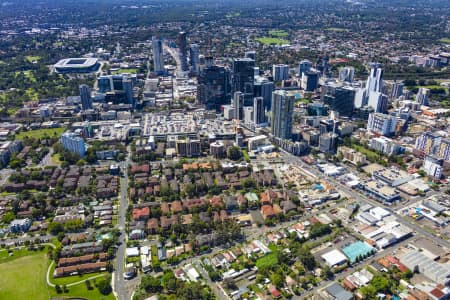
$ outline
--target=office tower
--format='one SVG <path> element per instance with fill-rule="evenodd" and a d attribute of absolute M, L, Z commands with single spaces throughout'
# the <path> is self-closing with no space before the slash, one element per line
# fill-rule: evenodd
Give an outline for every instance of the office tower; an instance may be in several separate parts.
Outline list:
<path fill-rule="evenodd" d="M 267 109 L 269 112 L 271 108 L 272 94 L 274 90 L 274 83 L 265 78 L 261 77 L 259 77 L 255 80 L 254 87 L 254 96 L 257 97 L 263 97 L 264 101 L 264 105 Z"/>
<path fill-rule="evenodd" d="M 272 96 L 271 125 L 271 132 L 273 136 L 278 137 L 283 139 L 287 139 L 291 138 L 292 133 L 293 119 L 293 108 L 295 100 L 294 94 L 288 92 L 283 90 L 278 90 L 273 92 Z"/>
<path fill-rule="evenodd" d="M 299 65 L 299 77 L 301 78 L 303 74 L 304 73 L 308 71 L 312 68 L 312 63 L 308 60 L 302 60 Z"/>
<path fill-rule="evenodd" d="M 214 109 L 219 112 L 222 106 L 223 105 L 228 104 L 231 97 L 230 70 L 222 66 L 212 65 L 212 60 L 207 59 L 206 67 L 201 71 L 198 77 L 197 96 L 197 102 L 205 105 L 206 109 Z"/>
<path fill-rule="evenodd" d="M 320 72 L 323 77 L 328 77 L 329 73 L 330 75 L 329 68 L 329 57 L 327 56 L 324 57 L 320 59 L 320 65 L 318 62 L 317 67 L 317 68 Z"/>
<path fill-rule="evenodd" d="M 100 76 L 97 80 L 97 84 L 99 93 L 106 93 L 111 91 L 115 88 L 113 88 L 112 77 L 110 76 Z"/>
<path fill-rule="evenodd" d="M 379 92 L 371 91 L 370 90 L 367 105 L 371 107 L 376 111 L 374 112 L 379 112 L 383 113 L 387 111 L 388 104 L 388 100 L 387 96 Z"/>
<path fill-rule="evenodd" d="M 277 65 L 273 65 L 272 73 L 273 79 L 276 82 L 280 82 L 289 78 L 289 66 L 284 64 L 275 64 Z"/>
<path fill-rule="evenodd" d="M 187 36 L 186 32 L 180 32 L 177 37 L 177 44 L 179 51 L 179 55 L 181 67 L 181 71 L 185 72 L 188 71 L 189 71 L 187 60 Z"/>
<path fill-rule="evenodd" d="M 303 72 L 302 76 L 301 85 L 302 89 L 306 91 L 315 91 L 313 90 L 317 89 L 319 80 L 319 72 L 311 70 L 309 71 Z"/>
<path fill-rule="evenodd" d="M 311 103 L 307 105 L 307 115 L 310 116 L 328 116 L 328 107 L 326 106 L 322 103 L 317 102 L 315 103 Z"/>
<path fill-rule="evenodd" d="M 260 124 L 265 123 L 265 113 L 264 98 L 262 97 L 255 97 L 254 100 L 253 106 L 253 110 L 254 120 L 253 120 L 256 125 Z"/>
<path fill-rule="evenodd" d="M 190 59 L 191 69 L 194 74 L 198 74 L 199 70 L 199 45 L 197 44 L 191 44 L 190 49 Z"/>
<path fill-rule="evenodd" d="M 93 107 L 92 103 L 91 92 L 89 86 L 83 84 L 79 86 L 80 95 L 82 107 L 83 110 L 92 109 Z"/>
<path fill-rule="evenodd" d="M 319 150 L 324 153 L 335 153 L 337 149 L 337 143 L 338 135 L 335 133 L 331 132 L 327 132 L 322 134 L 319 136 Z"/>
<path fill-rule="evenodd" d="M 133 95 L 133 83 L 130 78 L 124 77 L 122 81 L 122 83 L 123 91 L 125 95 L 125 99 L 126 103 L 131 105 L 131 109 L 134 109 L 135 107 L 135 103 Z"/>
<path fill-rule="evenodd" d="M 242 58 L 238 59 L 234 59 L 232 67 L 233 75 L 232 73 L 233 92 L 240 92 L 244 93 L 244 106 L 251 106 L 253 103 L 253 97 L 254 75 L 254 71 L 255 61 L 251 59 L 247 58 Z"/>
<path fill-rule="evenodd" d="M 239 120 L 243 120 L 244 98 L 245 100 L 244 95 L 242 92 L 235 92 L 233 96 L 233 100 L 232 103 L 234 110 L 234 119 Z"/>
<path fill-rule="evenodd" d="M 342 116 L 349 117 L 353 114 L 354 107 L 355 93 L 355 89 L 351 87 L 344 87 L 334 84 L 327 84 L 322 87 L 322 101 L 329 106 L 331 110 L 336 111 Z"/>
<path fill-rule="evenodd" d="M 71 132 L 67 132 L 62 134 L 61 139 L 61 143 L 64 149 L 77 154 L 82 158 L 85 154 L 85 143 L 83 139 L 77 134 Z"/>
<path fill-rule="evenodd" d="M 260 75 L 260 69 L 261 68 L 257 67 L 252 68 L 254 69 L 254 76 L 255 78 Z"/>
<path fill-rule="evenodd" d="M 377 63 L 373 63 L 372 65 L 371 63 L 371 70 L 366 83 L 366 90 L 370 92 L 372 91 L 377 92 L 382 92 L 383 84 L 382 75 L 383 77 L 383 71 L 381 68 L 381 64 Z"/>
<path fill-rule="evenodd" d="M 344 67 L 339 70 L 339 80 L 345 82 L 353 82 L 355 70 L 354 67 Z"/>
<path fill-rule="evenodd" d="M 152 40 L 153 56 L 154 72 L 158 74 L 163 74 L 165 71 L 164 65 L 163 50 L 163 44 L 162 40 L 158 39 L 155 37 L 153 37 Z"/>
<path fill-rule="evenodd" d="M 430 93 L 430 89 L 420 87 L 416 96 L 416 101 L 422 105 L 427 106 L 429 105 L 429 101 L 428 101 Z"/>
<path fill-rule="evenodd" d="M 244 57 L 247 58 L 251 59 L 255 61 L 256 59 L 256 51 L 246 51 Z"/>
<path fill-rule="evenodd" d="M 244 114 L 244 123 L 249 124 L 254 123 L 254 114 L 253 107 L 249 106 L 247 106 L 243 108 Z"/>
<path fill-rule="evenodd" d="M 354 104 L 355 108 L 359 109 L 363 107 L 367 106 L 368 102 L 368 98 L 366 89 L 364 88 L 358 88 L 357 90 L 356 88 L 355 98 L 355 102 Z"/>
<path fill-rule="evenodd" d="M 404 83 L 394 83 L 393 85 L 391 97 L 394 99 L 396 99 L 403 95 L 403 93 Z"/>
<path fill-rule="evenodd" d="M 390 136 L 395 134 L 397 124 L 398 120 L 397 117 L 389 115 L 378 113 L 371 113 L 369 116 L 367 126 L 367 130 L 384 136 Z"/>

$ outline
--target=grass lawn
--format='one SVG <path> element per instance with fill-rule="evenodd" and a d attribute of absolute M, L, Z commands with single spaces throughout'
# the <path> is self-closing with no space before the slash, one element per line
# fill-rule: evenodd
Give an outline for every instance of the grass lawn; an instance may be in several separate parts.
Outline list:
<path fill-rule="evenodd" d="M 120 69 L 112 72 L 112 74 L 120 74 L 124 73 L 137 74 L 138 70 L 137 68 L 130 68 L 128 69 Z"/>
<path fill-rule="evenodd" d="M 34 61 L 38 61 L 42 58 L 39 56 L 34 56 L 28 55 L 30 56 L 25 56 L 26 61 L 30 62 L 31 64 Z"/>
<path fill-rule="evenodd" d="M 289 36 L 288 35 L 288 33 L 286 31 L 282 30 L 271 30 L 270 32 L 269 30 L 269 35 L 275 37 L 281 38 Z"/>
<path fill-rule="evenodd" d="M 46 284 L 46 274 L 48 261 L 45 252 L 36 252 L 34 254 L 14 259 L 7 262 L 0 263 L 0 291 L 0 299 L 19 300 L 25 299 L 42 300 L 47 300 L 50 298 L 50 294 Z"/>
<path fill-rule="evenodd" d="M 269 267 L 277 264 L 278 262 L 277 254 L 276 252 L 272 252 L 272 253 L 258 259 L 257 258 L 256 265 L 258 268 L 258 269 L 262 267 Z"/>
<path fill-rule="evenodd" d="M 51 296 L 56 297 L 56 296 L 60 297 L 64 296 L 69 297 L 76 297 L 83 298 L 91 300 L 114 300 L 115 298 L 113 292 L 108 295 L 102 295 L 94 285 L 94 280 L 91 280 L 91 286 L 94 288 L 91 290 L 87 290 L 86 284 L 84 283 L 69 287 L 67 287 L 69 293 L 65 293 L 57 294 L 54 288 L 50 288 L 51 294 Z"/>
<path fill-rule="evenodd" d="M 379 159 L 379 155 L 375 152 L 371 150 L 359 145 L 354 144 L 350 147 L 352 148 L 359 152 L 360 152 L 365 155 L 366 155 L 369 160 L 375 160 Z"/>
<path fill-rule="evenodd" d="M 59 137 L 65 131 L 64 127 L 60 128 L 55 128 L 41 129 L 29 131 L 23 131 L 16 135 L 15 138 L 17 140 L 21 140 L 25 138 L 27 135 L 27 137 L 42 138 L 46 135 L 50 137 L 54 136 L 55 134 Z"/>
<path fill-rule="evenodd" d="M 450 44 L 450 38 L 443 38 L 439 40 L 439 41 L 443 43 Z"/>
<path fill-rule="evenodd" d="M 280 45 L 287 44 L 290 42 L 287 40 L 278 38 L 270 37 L 261 37 L 256 39 L 257 42 L 267 45 Z"/>
<path fill-rule="evenodd" d="M 59 153 L 54 153 L 51 157 L 51 159 L 54 164 L 58 164 L 59 165 L 61 164 L 60 155 Z"/>

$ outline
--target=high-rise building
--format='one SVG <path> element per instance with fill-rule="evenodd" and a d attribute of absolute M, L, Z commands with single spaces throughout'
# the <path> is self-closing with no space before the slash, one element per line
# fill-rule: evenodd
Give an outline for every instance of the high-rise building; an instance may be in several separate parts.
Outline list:
<path fill-rule="evenodd" d="M 443 175 L 444 167 L 443 169 L 444 160 L 434 156 L 428 155 L 426 155 L 423 164 L 423 168 L 427 175 L 434 178 L 435 179 L 439 180 L 442 176 Z"/>
<path fill-rule="evenodd" d="M 355 70 L 354 67 L 344 67 L 339 70 L 339 80 L 345 82 L 353 82 Z"/>
<path fill-rule="evenodd" d="M 135 101 L 133 95 L 133 84 L 132 80 L 126 77 L 124 77 L 122 81 L 122 85 L 125 96 L 125 99 L 126 103 L 131 105 L 131 106 L 132 111 L 135 107 Z"/>
<path fill-rule="evenodd" d="M 112 80 L 112 76 L 100 76 L 97 80 L 98 89 L 99 93 L 106 93 L 111 91 L 114 89 Z"/>
<path fill-rule="evenodd" d="M 83 110 L 91 109 L 93 108 L 92 101 L 91 92 L 89 86 L 83 84 L 79 86 L 80 95 L 82 107 Z"/>
<path fill-rule="evenodd" d="M 243 110 L 244 110 L 244 123 L 249 124 L 254 123 L 254 114 L 253 107 L 249 106 L 245 106 Z"/>
<path fill-rule="evenodd" d="M 77 154 L 81 157 L 84 157 L 85 153 L 85 143 L 83 139 L 78 134 L 71 132 L 67 132 L 62 134 L 61 139 L 61 143 L 63 147 L 64 148 L 69 151 Z"/>
<path fill-rule="evenodd" d="M 371 70 L 368 78 L 366 84 L 366 90 L 370 92 L 371 91 L 382 93 L 383 83 L 382 77 L 383 75 L 383 71 L 381 67 L 381 64 L 377 63 L 373 63 L 371 66 Z"/>
<path fill-rule="evenodd" d="M 403 95 L 403 93 L 404 83 L 397 83 L 397 82 L 393 84 L 391 97 L 394 99 L 396 99 Z"/>
<path fill-rule="evenodd" d="M 367 131 L 371 131 L 384 136 L 389 136 L 394 134 L 395 133 L 398 120 L 397 117 L 379 113 L 371 113 L 369 116 L 367 126 Z"/>
<path fill-rule="evenodd" d="M 244 93 L 244 106 L 251 106 L 253 103 L 253 97 L 254 75 L 254 71 L 255 61 L 251 59 L 247 58 L 241 58 L 239 59 L 234 59 L 232 67 L 232 80 L 233 92 L 240 92 Z"/>
<path fill-rule="evenodd" d="M 430 132 L 426 132 L 422 134 L 416 139 L 415 146 L 415 148 L 425 154 L 434 154 L 436 150 L 440 148 L 442 137 L 434 133 Z M 442 157 L 441 154 L 440 157 Z"/>
<path fill-rule="evenodd" d="M 312 63 L 308 60 L 302 60 L 299 65 L 299 77 L 301 78 L 303 73 L 309 71 L 312 67 Z"/>
<path fill-rule="evenodd" d="M 320 73 L 316 71 L 312 70 L 307 71 L 303 72 L 301 82 L 301 86 L 303 90 L 308 91 L 314 91 L 317 89 L 319 81 L 319 77 Z"/>
<path fill-rule="evenodd" d="M 355 88 L 345 86 L 345 87 L 339 85 L 333 84 L 329 84 L 322 86 L 322 101 L 329 106 L 331 110 L 337 111 L 341 116 L 350 117 L 353 113 L 354 108 L 355 92 Z"/>
<path fill-rule="evenodd" d="M 188 71 L 189 71 L 187 60 L 187 36 L 186 32 L 180 32 L 177 37 L 177 44 L 179 51 L 180 61 L 181 67 L 181 71 L 185 72 Z"/>
<path fill-rule="evenodd" d="M 232 107 L 233 105 L 234 111 L 234 119 L 239 120 L 243 120 L 244 114 L 243 116 L 244 104 L 244 94 L 241 92 L 235 92 L 233 96 Z"/>
<path fill-rule="evenodd" d="M 331 132 L 326 132 L 328 133 L 324 133 L 319 136 L 319 150 L 324 153 L 335 153 L 337 149 L 338 134 Z"/>
<path fill-rule="evenodd" d="M 265 78 L 261 77 L 259 77 L 255 80 L 254 85 L 254 96 L 257 97 L 263 97 L 264 101 L 264 105 L 267 109 L 269 112 L 271 108 L 272 94 L 274 90 L 274 83 Z"/>
<path fill-rule="evenodd" d="M 199 70 L 199 51 L 200 53 L 199 45 L 197 44 L 191 44 L 190 49 L 190 59 L 191 69 L 194 74 L 198 74 Z"/>
<path fill-rule="evenodd" d="M 200 156 L 201 152 L 201 145 L 200 140 L 192 140 L 188 138 L 186 139 L 177 139 L 175 143 L 175 148 L 178 156 L 183 157 L 193 157 Z"/>
<path fill-rule="evenodd" d="M 231 97 L 231 86 L 230 81 L 231 81 L 229 69 L 222 66 L 217 66 L 211 64 L 203 69 L 200 73 L 198 77 L 197 96 L 197 102 L 205 105 L 207 109 L 214 109 L 219 112 L 222 106 L 223 105 L 228 104 Z"/>
<path fill-rule="evenodd" d="M 374 112 L 379 112 L 383 113 L 387 111 L 388 103 L 388 97 L 380 92 L 370 91 L 369 94 L 368 101 L 367 105 L 371 107 L 376 111 Z"/>
<path fill-rule="evenodd" d="M 275 64 L 274 66 L 273 64 L 272 72 L 273 80 L 276 82 L 281 82 L 281 81 L 289 79 L 289 66 L 285 64 Z"/>
<path fill-rule="evenodd" d="M 253 122 L 257 125 L 264 123 L 265 123 L 265 113 L 264 98 L 262 97 L 256 97 L 254 98 L 253 109 L 253 114 L 254 118 Z"/>
<path fill-rule="evenodd" d="M 155 37 L 152 38 L 153 58 L 153 62 L 154 72 L 158 74 L 161 74 L 165 72 L 164 64 L 163 49 L 163 44 L 162 40 Z"/>
<path fill-rule="evenodd" d="M 430 89 L 420 87 L 416 96 L 416 101 L 422 105 L 427 106 L 429 105 L 429 101 Z"/>
<path fill-rule="evenodd" d="M 291 138 L 292 134 L 293 118 L 293 110 L 295 99 L 294 94 L 288 92 L 283 90 L 278 90 L 273 92 L 272 98 L 271 123 L 271 132 L 273 136 L 278 137 L 283 139 L 287 139 Z"/>
<path fill-rule="evenodd" d="M 437 155 L 441 158 L 445 160 L 443 161 L 450 162 L 450 140 L 445 139 L 441 140 L 441 141 L 437 150 Z"/>

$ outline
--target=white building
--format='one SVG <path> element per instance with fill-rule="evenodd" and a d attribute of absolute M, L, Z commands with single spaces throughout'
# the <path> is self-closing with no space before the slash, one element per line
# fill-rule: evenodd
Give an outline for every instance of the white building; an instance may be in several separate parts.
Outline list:
<path fill-rule="evenodd" d="M 398 121 L 397 117 L 384 114 L 380 113 L 371 113 L 369 116 L 367 126 L 367 130 L 370 131 L 377 133 L 384 136 L 389 136 L 394 134 L 396 130 L 396 126 Z"/>
<path fill-rule="evenodd" d="M 336 249 L 326 253 L 321 256 L 325 261 L 329 267 L 332 267 L 342 265 L 346 263 L 348 259 L 347 258 L 343 253 Z"/>

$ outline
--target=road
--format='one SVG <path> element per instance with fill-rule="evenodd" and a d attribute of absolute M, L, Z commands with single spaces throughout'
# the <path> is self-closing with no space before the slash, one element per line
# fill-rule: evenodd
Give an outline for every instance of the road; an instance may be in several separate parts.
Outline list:
<path fill-rule="evenodd" d="M 363 204 L 370 204 L 373 206 L 383 206 L 380 202 L 369 198 L 364 195 L 356 190 L 354 190 L 341 183 L 332 177 L 328 177 L 313 167 L 303 163 L 300 158 L 284 151 L 282 152 L 286 162 L 298 165 L 302 168 L 308 172 L 313 174 L 319 178 L 323 178 L 326 177 L 326 180 L 334 184 L 334 186 L 338 188 L 343 191 L 354 199 Z M 450 248 L 450 243 L 438 237 L 423 229 L 419 226 L 409 221 L 404 219 L 403 216 L 399 215 L 398 212 L 388 207 L 384 207 L 392 214 L 396 216 L 398 222 L 408 227 L 417 233 L 430 239 L 436 243 L 445 247 Z"/>
<path fill-rule="evenodd" d="M 121 234 L 119 238 L 119 242 L 120 244 L 116 253 L 116 258 L 114 274 L 114 291 L 118 300 L 127 300 L 131 298 L 131 292 L 127 289 L 123 274 L 125 270 L 125 261 L 126 239 L 126 216 L 128 205 L 128 197 L 127 193 L 128 183 L 128 166 L 131 162 L 131 150 L 127 148 L 127 156 L 125 161 L 120 164 L 121 170 L 123 175 L 120 179 L 120 188 L 118 218 L 118 229 L 120 230 Z"/>

